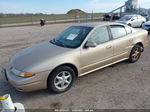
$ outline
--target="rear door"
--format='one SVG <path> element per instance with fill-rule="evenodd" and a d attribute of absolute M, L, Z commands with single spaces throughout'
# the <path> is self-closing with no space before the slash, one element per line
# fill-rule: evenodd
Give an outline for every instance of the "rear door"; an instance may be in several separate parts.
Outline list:
<path fill-rule="evenodd" d="M 130 50 L 132 45 L 133 38 L 131 32 L 132 34 L 132 30 L 129 28 L 128 30 L 125 26 L 121 25 L 112 25 L 111 24 L 110 29 L 112 35 L 114 48 L 114 61 L 117 61 L 122 60 L 129 57 Z"/>
<path fill-rule="evenodd" d="M 138 26 L 139 28 L 142 24 L 144 22 L 142 17 L 140 16 L 138 16 Z"/>

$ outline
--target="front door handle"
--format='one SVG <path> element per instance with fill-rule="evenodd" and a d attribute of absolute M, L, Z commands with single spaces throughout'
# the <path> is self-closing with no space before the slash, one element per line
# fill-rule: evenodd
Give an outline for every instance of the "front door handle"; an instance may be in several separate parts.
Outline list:
<path fill-rule="evenodd" d="M 105 48 L 108 49 L 112 48 L 112 46 L 110 45 Z"/>

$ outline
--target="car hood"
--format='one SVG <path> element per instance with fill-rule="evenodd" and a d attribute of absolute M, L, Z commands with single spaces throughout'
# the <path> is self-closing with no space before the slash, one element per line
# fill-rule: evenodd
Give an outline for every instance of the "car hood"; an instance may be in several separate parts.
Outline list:
<path fill-rule="evenodd" d="M 10 67 L 13 67 L 18 70 L 26 72 L 28 71 L 24 71 L 28 68 L 30 68 L 35 66 L 45 61 L 49 61 L 47 60 L 52 59 L 58 55 L 65 53 L 71 50 L 72 49 L 57 46 L 49 42 L 45 42 L 43 43 L 29 47 L 19 52 L 15 55 L 11 57 L 9 64 Z"/>

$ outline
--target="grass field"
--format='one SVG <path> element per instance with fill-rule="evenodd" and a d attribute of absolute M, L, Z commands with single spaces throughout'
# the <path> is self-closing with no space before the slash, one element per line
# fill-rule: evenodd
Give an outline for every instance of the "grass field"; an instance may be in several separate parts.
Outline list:
<path fill-rule="evenodd" d="M 42 18 L 46 19 L 46 21 L 50 21 L 61 20 L 72 19 L 76 19 L 77 14 L 52 14 L 48 15 L 44 14 L 40 14 L 36 15 L 15 15 L 11 16 L 13 15 L 9 16 L 0 16 L 0 24 L 9 24 L 24 23 L 28 23 L 37 22 Z M 79 18 L 91 18 L 92 16 L 92 14 L 83 14 L 81 15 L 82 14 L 78 15 L 81 17 Z M 93 17 L 101 17 L 102 15 L 102 13 L 95 13 L 94 12 Z"/>

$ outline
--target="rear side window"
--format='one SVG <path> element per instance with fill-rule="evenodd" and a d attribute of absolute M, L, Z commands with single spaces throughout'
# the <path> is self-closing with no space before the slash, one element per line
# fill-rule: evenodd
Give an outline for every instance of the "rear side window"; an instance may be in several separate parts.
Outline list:
<path fill-rule="evenodd" d="M 137 20 L 138 18 L 139 17 L 135 16 L 131 19 Z"/>
<path fill-rule="evenodd" d="M 110 26 L 110 27 L 113 38 L 114 39 L 118 39 L 119 38 L 127 35 L 126 31 L 124 26 L 118 25 L 114 25 Z"/>

